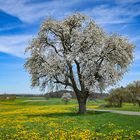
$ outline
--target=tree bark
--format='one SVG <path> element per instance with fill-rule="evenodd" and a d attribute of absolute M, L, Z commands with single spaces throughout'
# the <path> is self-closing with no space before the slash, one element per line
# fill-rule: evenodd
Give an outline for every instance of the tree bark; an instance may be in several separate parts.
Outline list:
<path fill-rule="evenodd" d="M 77 98 L 79 106 L 79 108 L 78 113 L 81 114 L 85 114 L 86 112 L 86 104 L 88 96 L 86 95 L 82 96 L 78 96 Z"/>
<path fill-rule="evenodd" d="M 139 100 L 138 105 L 140 108 L 140 102 Z"/>
<path fill-rule="evenodd" d="M 123 101 L 121 97 L 119 104 L 119 107 L 123 107 L 122 106 Z"/>

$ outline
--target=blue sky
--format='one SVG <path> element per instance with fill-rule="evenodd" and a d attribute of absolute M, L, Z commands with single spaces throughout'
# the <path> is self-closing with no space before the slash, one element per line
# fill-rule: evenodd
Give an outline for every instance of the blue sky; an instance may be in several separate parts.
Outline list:
<path fill-rule="evenodd" d="M 39 27 L 42 21 L 46 18 L 50 16 L 57 19 L 62 19 L 68 15 L 74 12 L 81 12 L 88 15 L 96 21 L 106 32 L 110 33 L 114 32 L 122 35 L 127 37 L 132 42 L 137 46 L 134 53 L 135 58 L 133 64 L 130 66 L 129 71 L 123 78 L 118 85 L 125 85 L 135 80 L 140 80 L 140 0 L 87 0 L 34 0 L 0 0 L 0 93 L 40 93 L 39 89 L 31 89 L 30 84 L 30 77 L 23 67 L 26 57 L 24 53 L 25 48 L 27 47 L 32 37 L 36 36 L 37 32 L 39 31 Z"/>

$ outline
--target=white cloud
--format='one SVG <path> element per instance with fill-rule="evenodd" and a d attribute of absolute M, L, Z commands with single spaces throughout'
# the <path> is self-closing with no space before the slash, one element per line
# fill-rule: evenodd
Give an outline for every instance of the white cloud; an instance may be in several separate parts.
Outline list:
<path fill-rule="evenodd" d="M 17 17 L 21 20 L 25 22 L 32 23 L 36 22 L 41 18 L 43 18 L 47 16 L 54 16 L 58 18 L 61 18 L 69 14 L 73 12 L 68 8 L 74 7 L 74 6 L 80 2 L 80 0 L 73 0 L 69 1 L 61 0 L 57 0 L 45 1 L 41 3 L 26 3 L 30 1 L 28 0 L 3 0 L 5 1 L 0 0 L 0 9 L 12 15 Z M 132 21 L 135 16 L 140 15 L 140 9 L 136 8 L 131 8 L 127 6 L 124 6 L 125 1 L 127 1 L 127 4 L 136 2 L 137 0 L 131 1 L 133 0 L 124 0 L 123 5 L 121 0 L 117 2 L 119 4 L 114 7 L 110 7 L 107 3 L 103 5 L 94 6 L 90 6 L 91 8 L 83 10 L 83 14 L 84 13 L 94 18 L 98 23 L 103 24 L 126 23 Z M 29 41 L 31 37 L 31 35 L 12 35 L 10 36 L 4 36 L 0 37 L 0 51 L 12 54 L 20 57 L 24 57 L 24 50 L 28 43 L 28 39 Z M 8 30 L 8 28 L 15 28 L 13 27 L 9 27 L 4 29 L 0 28 L 0 30 Z M 139 37 L 135 38 L 133 38 L 132 41 L 139 40 Z M 138 54 L 136 54 L 136 59 L 140 59 Z M 126 25 L 121 28 L 121 30 L 125 28 L 127 26 Z"/>
<path fill-rule="evenodd" d="M 136 16 L 140 15 L 140 11 L 139 7 L 130 7 L 126 6 L 118 5 L 114 7 L 112 6 L 111 8 L 109 5 L 105 4 L 106 5 L 102 5 L 87 9 L 83 12 L 87 13 L 89 15 L 94 17 L 96 22 L 97 22 L 101 24 L 112 24 L 127 23 L 131 22 Z"/>
<path fill-rule="evenodd" d="M 12 55 L 18 56 L 19 57 L 23 57 L 23 58 L 25 57 L 24 52 L 25 52 L 25 48 L 27 47 L 29 41 L 31 40 L 32 36 L 33 35 L 12 35 L 10 36 L 1 36 L 0 39 L 0 52 L 8 53 Z"/>
<path fill-rule="evenodd" d="M 139 0 L 116 0 L 115 2 L 119 4 L 133 4 L 139 2 Z"/>
<path fill-rule="evenodd" d="M 13 29 L 20 27 L 22 26 L 20 25 L 21 26 L 17 25 L 11 25 L 9 26 L 9 25 L 4 27 L 0 27 L 0 32 L 3 31 L 5 31 Z"/>
<path fill-rule="evenodd" d="M 57 15 L 57 17 L 59 17 L 63 16 L 68 13 L 70 12 L 63 9 L 67 8 L 69 6 L 70 6 L 77 2 L 77 0 L 73 1 L 69 1 L 67 2 L 63 0 L 57 1 L 56 0 L 44 2 L 35 4 L 36 3 L 29 3 L 27 4 L 28 1 L 26 0 L 18 1 L 20 0 L 7 0 L 5 1 L 0 1 L 0 9 L 12 15 L 17 17 L 22 21 L 30 23 L 32 23 L 38 20 L 47 16 L 52 16 Z"/>
<path fill-rule="evenodd" d="M 41 2 L 35 3 L 26 3 L 30 1 L 26 0 L 6 0 L 4 1 L 0 1 L 0 9 L 12 15 L 17 17 L 22 21 L 30 23 L 33 23 L 42 18 L 44 18 L 47 16 L 54 16 L 58 18 L 64 17 L 66 15 L 73 12 L 70 8 L 73 7 L 73 8 L 81 2 L 80 0 L 73 0 L 69 1 L 61 0 L 54 0 Z M 83 9 L 82 11 L 88 15 L 89 15 L 95 18 L 95 20 L 99 23 L 106 24 L 110 23 L 114 24 L 119 23 L 123 23 L 130 22 L 135 16 L 140 15 L 140 11 L 139 7 L 129 6 L 126 4 L 132 4 L 138 1 L 139 0 L 118 0 L 120 1 L 116 1 L 117 5 L 113 7 L 112 5 L 110 8 L 109 1 L 108 1 L 104 4 L 99 5 L 95 7 L 93 4 L 93 6 L 91 5 L 89 9 Z"/>

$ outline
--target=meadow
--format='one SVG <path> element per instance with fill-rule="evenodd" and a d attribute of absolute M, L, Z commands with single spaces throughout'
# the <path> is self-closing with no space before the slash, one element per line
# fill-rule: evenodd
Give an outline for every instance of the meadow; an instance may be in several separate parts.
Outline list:
<path fill-rule="evenodd" d="M 42 97 L 26 97 L 22 98 L 18 98 L 14 101 L 0 101 L 0 140 L 140 140 L 140 116 L 131 116 L 111 113 L 103 112 L 92 111 L 88 111 L 86 114 L 82 115 L 76 113 L 77 109 L 77 104 L 76 100 L 72 100 L 66 105 L 59 99 L 50 99 L 46 100 Z M 89 101 L 87 106 L 90 108 L 98 108 L 105 101 L 101 100 L 95 101 Z M 127 110 L 140 111 L 137 107 L 133 106 L 130 104 L 125 104 L 121 110 Z"/>

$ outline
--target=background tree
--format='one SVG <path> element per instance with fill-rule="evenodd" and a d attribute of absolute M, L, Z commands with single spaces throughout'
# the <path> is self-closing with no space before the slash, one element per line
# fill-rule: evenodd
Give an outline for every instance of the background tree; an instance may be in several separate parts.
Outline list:
<path fill-rule="evenodd" d="M 86 113 L 86 102 L 89 95 L 91 91 L 100 89 L 104 89 L 109 86 L 115 84 L 123 75 L 127 70 L 128 66 L 132 61 L 133 56 L 132 55 L 134 45 L 128 42 L 128 40 L 118 35 L 109 35 L 102 30 L 94 21 L 81 14 L 77 13 L 70 16 L 63 20 L 48 19 L 44 21 L 40 29 L 39 33 L 37 37 L 33 39 L 31 43 L 27 49 L 30 53 L 30 56 L 27 60 L 25 66 L 31 75 L 32 79 L 32 86 L 40 86 L 43 90 L 51 83 L 60 85 L 61 84 L 64 89 L 68 87 L 72 88 L 76 95 L 79 105 L 79 113 Z"/>
<path fill-rule="evenodd" d="M 61 98 L 62 98 L 62 102 L 63 100 L 65 104 L 69 104 L 68 103 L 72 97 L 70 93 L 64 93 Z"/>
<path fill-rule="evenodd" d="M 128 100 L 134 104 L 136 104 L 136 102 L 139 106 L 140 108 L 140 81 L 134 81 L 134 82 L 128 85 L 127 87 L 130 92 L 129 91 L 129 96 L 132 97 Z"/>
<path fill-rule="evenodd" d="M 117 107 L 122 107 L 123 102 L 127 102 L 128 101 L 128 97 L 127 97 L 129 94 L 129 90 L 126 88 L 121 87 L 121 88 L 112 89 L 109 93 L 110 93 L 108 97 L 107 96 L 106 101 L 110 102 L 109 103 L 109 105 Z"/>

